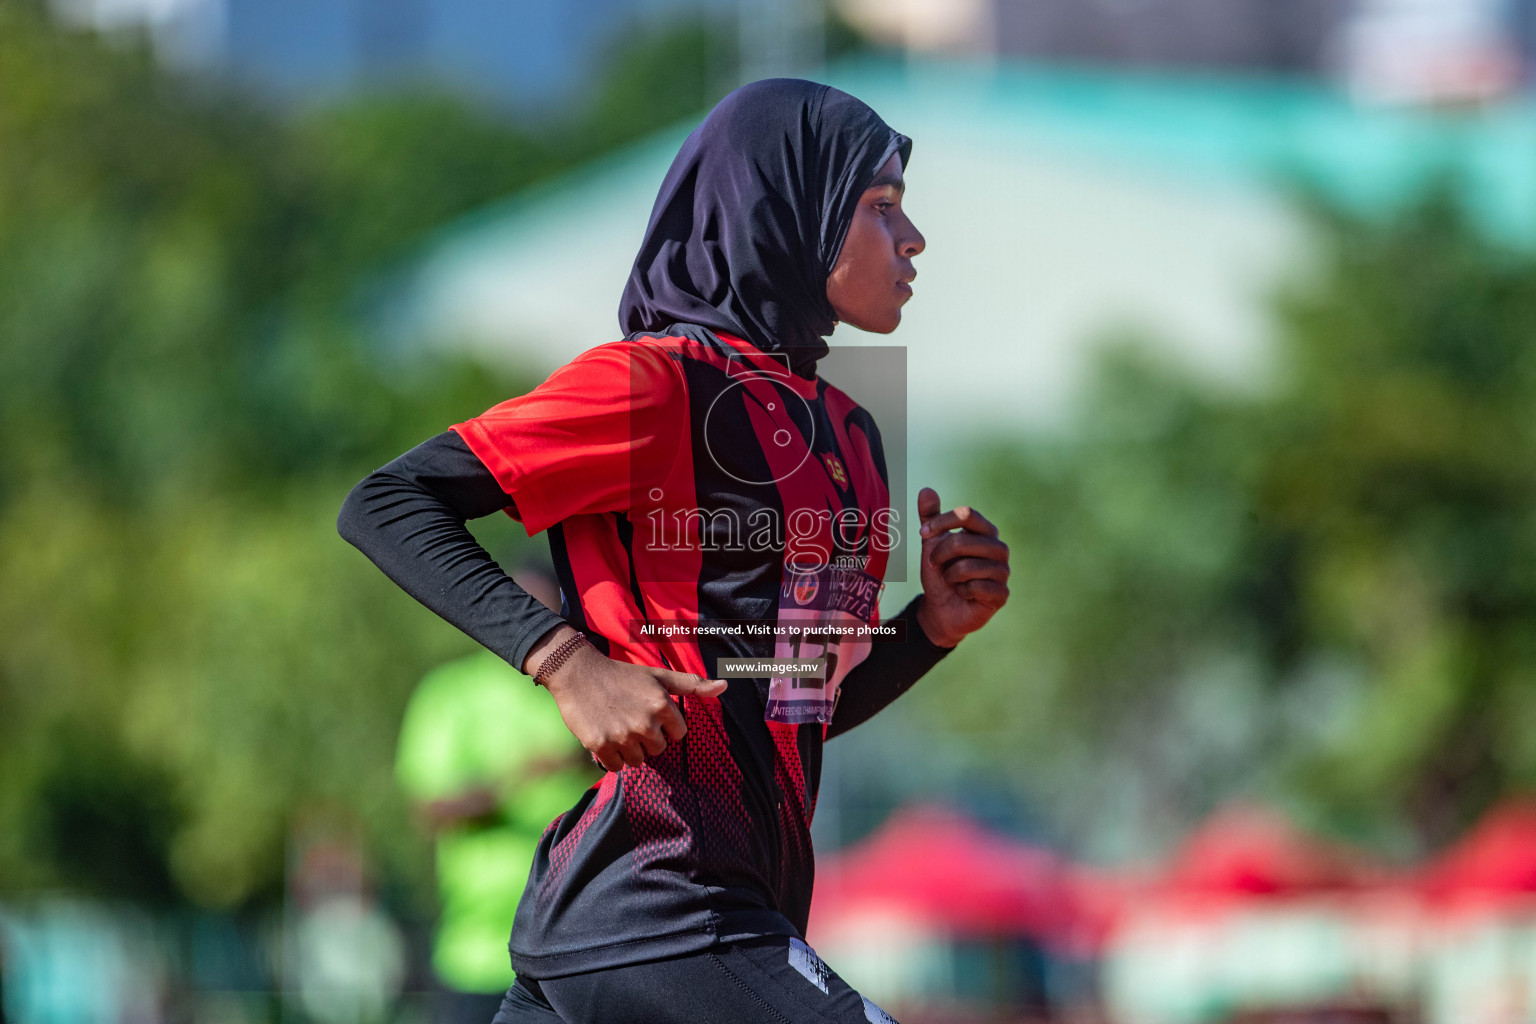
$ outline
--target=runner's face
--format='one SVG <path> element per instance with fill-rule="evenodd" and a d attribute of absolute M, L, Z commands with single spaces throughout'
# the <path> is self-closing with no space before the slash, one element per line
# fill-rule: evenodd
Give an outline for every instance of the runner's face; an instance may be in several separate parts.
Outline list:
<path fill-rule="evenodd" d="M 911 260 L 925 248 L 925 239 L 902 210 L 904 185 L 899 155 L 894 154 L 876 174 L 870 187 L 863 192 L 837 261 L 828 278 L 827 295 L 837 320 L 874 333 L 890 333 L 900 324 L 902 307 L 912 294 L 911 281 L 917 276 Z"/>

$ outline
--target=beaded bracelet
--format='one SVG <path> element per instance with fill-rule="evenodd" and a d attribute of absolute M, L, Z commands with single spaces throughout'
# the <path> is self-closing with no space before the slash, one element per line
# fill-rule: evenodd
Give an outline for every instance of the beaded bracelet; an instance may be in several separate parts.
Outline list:
<path fill-rule="evenodd" d="M 551 674 L 556 671 L 581 647 L 590 645 L 583 633 L 578 632 L 560 643 L 541 663 L 534 677 L 535 684 L 546 685 Z"/>

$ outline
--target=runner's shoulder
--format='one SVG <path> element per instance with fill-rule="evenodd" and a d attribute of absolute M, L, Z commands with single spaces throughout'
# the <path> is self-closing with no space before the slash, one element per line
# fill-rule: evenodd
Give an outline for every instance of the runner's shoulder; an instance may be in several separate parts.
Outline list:
<path fill-rule="evenodd" d="M 595 393 L 626 394 L 632 397 L 670 402 L 681 397 L 684 382 L 673 355 L 679 343 L 686 343 L 686 339 L 658 339 L 644 338 L 633 341 L 619 340 L 597 345 L 582 352 L 555 372 L 550 379 L 562 378 L 561 383 L 589 388 Z"/>

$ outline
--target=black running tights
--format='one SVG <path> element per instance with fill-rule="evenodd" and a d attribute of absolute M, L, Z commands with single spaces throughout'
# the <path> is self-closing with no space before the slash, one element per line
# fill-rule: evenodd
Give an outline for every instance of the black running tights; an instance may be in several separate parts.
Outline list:
<path fill-rule="evenodd" d="M 539 981 L 519 978 L 508 992 L 492 1024 L 896 1024 L 895 1020 L 846 984 L 801 941 L 782 937 L 758 939 L 710 949 L 696 954 Z"/>

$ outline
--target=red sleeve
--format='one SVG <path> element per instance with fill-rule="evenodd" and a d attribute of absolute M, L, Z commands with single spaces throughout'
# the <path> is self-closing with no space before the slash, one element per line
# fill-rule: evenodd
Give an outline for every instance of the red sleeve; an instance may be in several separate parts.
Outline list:
<path fill-rule="evenodd" d="M 572 515 L 634 508 L 651 488 L 662 485 L 681 447 L 687 424 L 686 386 L 679 367 L 663 346 L 617 341 L 587 351 L 558 370 L 529 394 L 504 402 L 453 428 L 516 503 L 513 512 L 531 536 Z"/>

